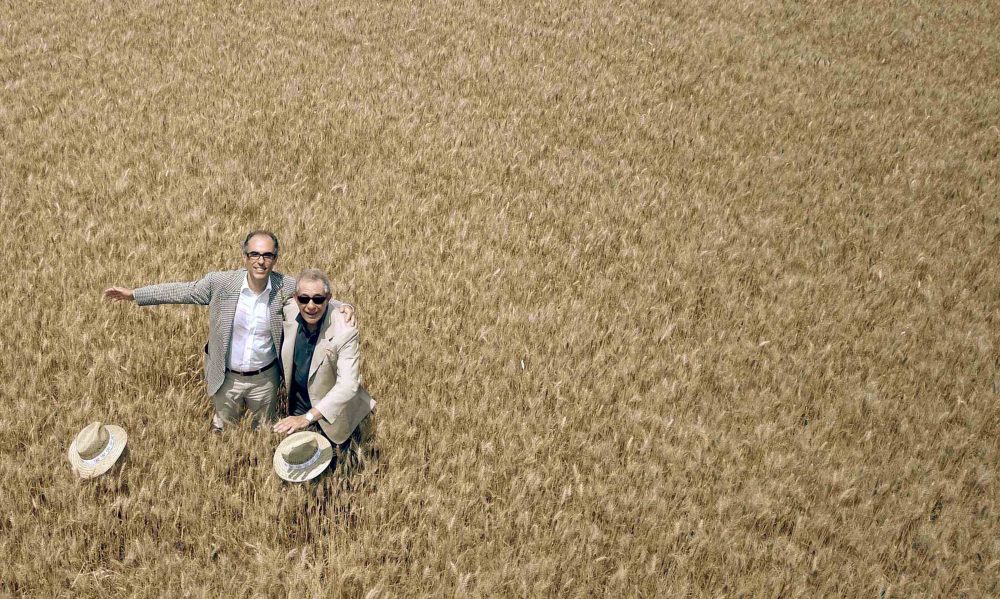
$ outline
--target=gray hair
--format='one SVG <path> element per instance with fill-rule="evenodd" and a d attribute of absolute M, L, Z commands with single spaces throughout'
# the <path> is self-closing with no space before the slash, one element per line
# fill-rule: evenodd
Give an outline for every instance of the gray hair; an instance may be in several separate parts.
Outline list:
<path fill-rule="evenodd" d="M 304 281 L 321 281 L 324 286 L 325 293 L 330 296 L 331 290 L 330 280 L 322 270 L 312 268 L 305 269 L 298 275 L 296 283 L 296 292 L 298 292 L 299 284 Z"/>

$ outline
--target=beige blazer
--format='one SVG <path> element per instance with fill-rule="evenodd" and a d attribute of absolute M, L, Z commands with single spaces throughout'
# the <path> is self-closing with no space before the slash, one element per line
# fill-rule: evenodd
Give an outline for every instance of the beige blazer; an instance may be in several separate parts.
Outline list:
<path fill-rule="evenodd" d="M 328 437 L 336 443 L 344 443 L 360 423 L 374 408 L 376 403 L 361 384 L 358 328 L 347 325 L 342 314 L 332 306 L 327 306 L 328 312 L 324 321 L 309 370 L 308 392 L 313 407 L 323 415 L 318 422 Z M 283 339 L 281 355 L 286 391 L 291 391 L 294 348 L 299 326 L 296 318 L 299 313 L 298 307 L 293 300 L 283 308 Z"/>

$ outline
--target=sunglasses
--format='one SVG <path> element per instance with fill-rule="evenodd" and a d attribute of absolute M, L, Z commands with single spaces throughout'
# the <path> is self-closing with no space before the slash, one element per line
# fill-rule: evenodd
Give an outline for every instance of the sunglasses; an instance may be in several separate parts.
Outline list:
<path fill-rule="evenodd" d="M 328 297 L 324 295 L 307 296 L 305 295 L 299 295 L 295 297 L 299 303 L 303 305 L 307 305 L 311 301 L 317 305 L 323 305 L 328 299 Z"/>

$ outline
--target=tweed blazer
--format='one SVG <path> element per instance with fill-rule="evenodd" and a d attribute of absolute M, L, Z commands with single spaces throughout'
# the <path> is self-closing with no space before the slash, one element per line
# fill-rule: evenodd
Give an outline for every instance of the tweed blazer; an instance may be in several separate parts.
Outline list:
<path fill-rule="evenodd" d="M 356 327 L 347 325 L 342 314 L 333 306 L 328 306 L 327 311 L 309 369 L 308 388 L 309 398 L 314 408 L 323 415 L 318 422 L 328 437 L 338 444 L 345 442 L 362 421 L 374 408 L 376 403 L 361 383 L 358 331 Z M 294 364 L 294 347 L 299 327 L 297 319 L 299 312 L 296 302 L 290 302 L 284 309 L 284 342 L 281 349 L 282 363 L 287 391 L 291 394 L 292 371 Z"/>
<path fill-rule="evenodd" d="M 139 306 L 163 304 L 196 304 L 209 306 L 209 338 L 205 363 L 205 378 L 209 395 L 214 395 L 224 382 L 231 342 L 233 322 L 240 293 L 247 274 L 246 268 L 233 271 L 210 272 L 198 281 L 158 284 L 134 289 L 134 299 Z M 268 297 L 269 315 L 269 326 L 276 353 L 280 353 L 283 332 L 281 318 L 282 305 L 295 294 L 295 278 L 272 271 L 270 275 L 271 290 Z M 339 302 L 331 302 L 331 307 L 339 306 Z"/>

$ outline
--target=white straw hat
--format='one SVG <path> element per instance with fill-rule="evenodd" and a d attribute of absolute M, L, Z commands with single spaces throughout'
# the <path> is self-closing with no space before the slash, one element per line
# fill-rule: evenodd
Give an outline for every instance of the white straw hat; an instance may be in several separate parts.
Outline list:
<path fill-rule="evenodd" d="M 113 425 L 106 425 L 96 421 L 90 424 L 80 431 L 73 441 L 68 451 L 68 457 L 74 472 L 82 479 L 93 478 L 105 473 L 113 466 L 124 451 L 127 441 L 127 433 L 120 427 Z"/>
<path fill-rule="evenodd" d="M 334 453 L 331 443 L 328 439 L 319 433 L 308 431 L 300 431 L 285 438 L 276 448 L 273 460 L 274 469 L 277 475 L 284 480 L 292 482 L 303 482 L 314 478 L 324 471 L 332 461 Z"/>

